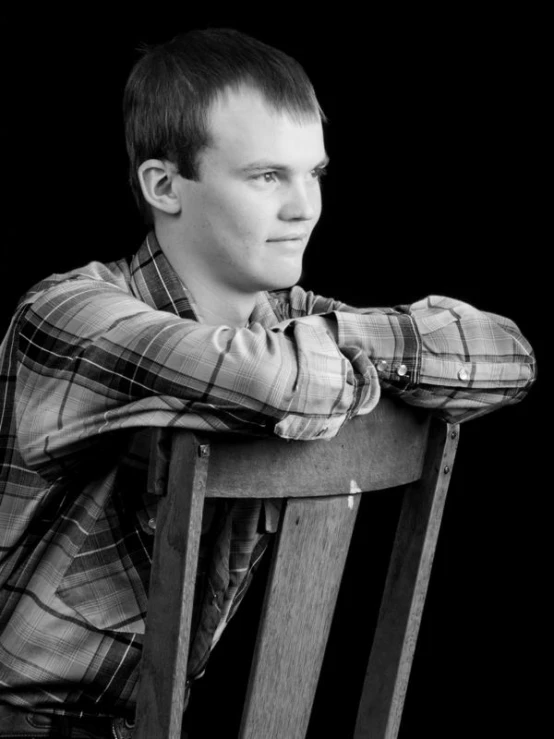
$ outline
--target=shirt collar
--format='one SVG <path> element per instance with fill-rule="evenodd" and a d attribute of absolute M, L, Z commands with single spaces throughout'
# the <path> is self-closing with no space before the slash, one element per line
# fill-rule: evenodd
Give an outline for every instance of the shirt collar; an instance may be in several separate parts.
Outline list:
<path fill-rule="evenodd" d="M 175 271 L 162 251 L 154 231 L 151 231 L 133 258 L 131 264 L 131 288 L 135 296 L 154 309 L 170 312 L 187 319 L 198 320 L 194 307 L 192 296 Z M 268 327 L 275 325 L 279 320 L 273 308 L 267 292 L 260 292 L 250 319 L 251 323 L 256 322 Z"/>
<path fill-rule="evenodd" d="M 137 297 L 148 305 L 155 309 L 173 313 L 183 318 L 197 320 L 188 292 L 160 248 L 155 232 L 151 231 L 133 258 L 131 264 L 131 284 L 133 292 Z"/>

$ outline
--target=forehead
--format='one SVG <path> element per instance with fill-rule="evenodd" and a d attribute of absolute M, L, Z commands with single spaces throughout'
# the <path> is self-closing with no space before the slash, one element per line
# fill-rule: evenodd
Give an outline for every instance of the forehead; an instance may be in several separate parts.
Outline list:
<path fill-rule="evenodd" d="M 241 165 L 252 161 L 267 160 L 276 161 L 288 166 L 302 166 L 313 167 L 325 157 L 325 152 L 322 125 L 318 117 L 302 120 L 295 118 L 286 112 L 276 111 L 265 100 L 261 93 L 251 88 L 244 87 L 237 90 L 227 89 L 212 105 L 209 115 L 210 147 L 213 155 L 223 158 L 231 164 Z"/>

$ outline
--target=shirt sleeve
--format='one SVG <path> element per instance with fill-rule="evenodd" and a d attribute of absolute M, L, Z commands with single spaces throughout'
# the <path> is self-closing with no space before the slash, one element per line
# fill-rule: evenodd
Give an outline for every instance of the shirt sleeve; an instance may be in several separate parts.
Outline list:
<path fill-rule="evenodd" d="M 380 389 L 376 370 L 361 351 L 341 350 L 325 330 L 296 321 L 285 321 L 269 329 L 257 323 L 242 329 L 209 326 L 154 309 L 120 289 L 102 281 L 81 277 L 60 283 L 34 296 L 33 302 L 23 307 L 16 330 L 19 344 L 15 410 L 19 448 L 28 466 L 48 478 L 68 472 L 104 435 L 125 428 L 148 426 L 173 426 L 208 431 L 230 431 L 254 434 L 274 434 L 293 439 L 331 438 L 345 421 L 362 409 L 368 411 L 378 403 Z"/>
<path fill-rule="evenodd" d="M 432 410 L 447 421 L 457 423 L 480 416 L 499 407 L 519 402 L 525 397 L 536 376 L 536 365 L 533 349 L 512 320 L 492 313 L 481 311 L 464 302 L 443 296 L 430 296 L 412 304 L 391 308 L 356 308 L 295 289 L 292 296 L 292 313 L 322 312 L 337 320 L 338 344 L 342 352 L 360 350 L 376 368 L 383 391 L 409 404 Z"/>

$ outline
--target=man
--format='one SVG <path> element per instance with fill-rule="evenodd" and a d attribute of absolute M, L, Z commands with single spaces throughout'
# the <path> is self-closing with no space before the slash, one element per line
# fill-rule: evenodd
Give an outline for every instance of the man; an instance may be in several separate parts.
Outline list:
<path fill-rule="evenodd" d="M 192 32 L 147 52 L 133 69 L 125 91 L 124 108 L 132 187 L 152 228 L 134 258 L 106 265 L 97 263 L 42 281 L 22 298 L 1 347 L 0 596 L 0 736 L 121 736 L 132 727 L 156 510 L 147 487 L 145 470 L 149 428 L 169 426 L 309 440 L 333 437 L 352 416 L 372 412 L 382 391 L 460 422 L 523 399 L 534 377 L 534 359 L 529 345 L 511 321 L 448 298 L 433 297 L 396 309 L 356 309 L 294 287 L 301 274 L 303 253 L 321 212 L 321 181 L 327 162 L 322 129 L 323 116 L 309 80 L 294 59 L 232 30 Z M 252 501 L 212 504 L 205 511 L 189 670 L 190 680 L 201 677 L 211 651 L 237 607 L 277 523 L 278 507 Z"/>

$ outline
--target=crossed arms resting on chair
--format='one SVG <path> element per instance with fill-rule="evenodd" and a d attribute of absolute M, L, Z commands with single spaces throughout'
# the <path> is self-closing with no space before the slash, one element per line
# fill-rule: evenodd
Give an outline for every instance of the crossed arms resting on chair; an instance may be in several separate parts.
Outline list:
<path fill-rule="evenodd" d="M 152 232 L 131 262 L 92 265 L 39 283 L 22 301 L 1 349 L 4 384 L 3 467 L 0 589 L 2 620 L 0 674 L 4 700 L 50 711 L 62 705 L 87 713 L 132 714 L 146 603 L 154 513 L 144 480 L 145 451 L 140 446 L 144 427 L 165 426 L 266 435 L 305 440 L 333 437 L 350 417 L 373 410 L 383 390 L 409 403 L 435 410 L 449 420 L 461 421 L 522 399 L 535 376 L 532 349 L 511 321 L 448 298 L 433 297 L 396 309 L 357 309 L 295 288 L 259 295 L 249 327 L 207 326 L 196 321 L 191 296 L 176 278 Z M 206 516 L 197 609 L 199 613 L 189 667 L 193 675 L 202 672 L 213 643 L 243 594 L 246 573 L 260 557 L 275 524 L 256 501 L 212 509 Z M 213 531 L 225 532 L 231 525 L 235 538 L 223 553 Z"/>

